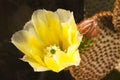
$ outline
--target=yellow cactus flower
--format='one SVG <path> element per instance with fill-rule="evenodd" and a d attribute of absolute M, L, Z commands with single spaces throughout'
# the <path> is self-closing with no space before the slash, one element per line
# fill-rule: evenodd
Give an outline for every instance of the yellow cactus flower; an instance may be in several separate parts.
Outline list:
<path fill-rule="evenodd" d="M 74 65 L 79 65 L 80 61 L 79 53 L 78 48 L 82 39 L 82 35 L 78 32 L 77 27 L 77 26 L 74 20 L 73 13 L 69 11 L 62 9 L 58 9 L 58 10 L 54 12 L 45 10 L 44 9 L 42 10 L 37 10 L 34 12 L 30 21 L 26 23 L 23 29 L 17 32 L 12 36 L 11 40 L 14 45 L 25 54 L 22 59 L 22 60 L 27 62 L 33 67 L 34 71 L 44 71 L 51 70 L 55 72 L 58 72 L 69 66 Z"/>

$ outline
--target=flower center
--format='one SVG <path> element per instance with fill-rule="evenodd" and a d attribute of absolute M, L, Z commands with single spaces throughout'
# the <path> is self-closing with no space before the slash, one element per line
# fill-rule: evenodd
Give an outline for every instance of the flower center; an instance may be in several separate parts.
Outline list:
<path fill-rule="evenodd" d="M 58 47 L 60 46 L 52 45 L 48 47 L 46 47 L 45 52 L 48 54 L 46 56 L 52 57 L 53 55 L 62 50 Z"/>
<path fill-rule="evenodd" d="M 52 48 L 50 51 L 51 54 L 55 54 L 56 50 Z"/>

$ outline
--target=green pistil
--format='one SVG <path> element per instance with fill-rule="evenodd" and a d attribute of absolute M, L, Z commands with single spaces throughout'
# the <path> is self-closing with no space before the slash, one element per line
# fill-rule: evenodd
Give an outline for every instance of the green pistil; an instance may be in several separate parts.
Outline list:
<path fill-rule="evenodd" d="M 56 50 L 55 52 L 55 49 L 51 49 L 50 52 L 51 54 L 55 54 Z"/>

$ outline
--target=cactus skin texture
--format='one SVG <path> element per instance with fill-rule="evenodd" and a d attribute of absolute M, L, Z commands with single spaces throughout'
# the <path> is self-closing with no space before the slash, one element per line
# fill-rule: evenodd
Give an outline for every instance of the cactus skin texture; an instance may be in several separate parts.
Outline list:
<path fill-rule="evenodd" d="M 114 4 L 113 17 L 113 22 L 115 29 L 120 31 L 120 0 L 116 0 L 116 2 Z"/>

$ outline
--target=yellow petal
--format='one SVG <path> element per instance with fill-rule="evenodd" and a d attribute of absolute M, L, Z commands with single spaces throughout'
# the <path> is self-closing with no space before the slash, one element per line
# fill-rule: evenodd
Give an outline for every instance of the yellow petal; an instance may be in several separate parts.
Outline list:
<path fill-rule="evenodd" d="M 59 39 L 60 29 L 60 25 L 58 16 L 54 13 L 50 11 L 42 10 L 38 10 L 34 12 L 32 16 L 32 21 L 36 31 L 41 39 L 46 43 L 44 44 L 52 45 L 50 44 L 54 44 L 58 45 L 59 43 Z"/>
<path fill-rule="evenodd" d="M 66 64 L 71 62 L 71 60 L 67 54 L 62 51 L 57 51 L 53 58 L 54 58 L 57 63 L 58 64 L 60 64 L 58 65 L 64 67 L 64 68 L 68 66 L 68 64 Z"/>
<path fill-rule="evenodd" d="M 70 59 L 74 60 L 71 62 L 74 62 L 70 65 L 79 65 L 80 61 L 80 55 L 78 49 L 79 45 L 77 44 L 73 44 L 75 45 L 70 46 L 67 51 L 67 55 L 71 58 Z"/>
<path fill-rule="evenodd" d="M 61 29 L 62 29 L 60 24 L 58 15 L 54 12 L 50 11 L 46 11 L 45 9 L 46 20 L 47 19 L 49 26 L 48 25 L 49 29 L 48 27 L 50 33 L 49 34 L 51 38 L 52 42 L 54 42 L 54 44 L 59 45 L 60 37 L 61 33 Z"/>
<path fill-rule="evenodd" d="M 72 49 L 70 53 L 65 53 L 62 51 L 56 51 L 55 55 L 53 57 L 55 61 L 55 63 L 56 61 L 58 65 L 65 68 L 72 65 L 79 65 L 80 61 L 79 51 L 76 49 Z M 73 48 L 75 47 L 70 47 Z M 74 50 L 74 51 L 73 52 L 73 50 Z M 68 52 L 69 52 L 69 51 L 68 50 Z"/>
<path fill-rule="evenodd" d="M 60 9 L 59 10 L 58 8 L 57 13 L 59 16 L 61 22 L 62 30 L 62 40 L 63 46 L 62 44 L 63 50 L 64 50 L 68 48 L 68 46 L 69 46 L 76 43 L 77 41 L 77 35 L 78 37 L 77 32 L 77 27 L 74 19 L 73 14 L 72 12 Z"/>
<path fill-rule="evenodd" d="M 40 59 L 43 58 L 44 54 L 42 51 L 42 47 L 44 47 L 40 45 L 42 44 L 39 42 L 40 41 L 36 39 L 35 36 L 27 31 L 23 30 L 16 32 L 12 37 L 11 39 L 13 44 L 26 55 L 30 57 L 32 57 L 41 64 L 44 65 L 43 61 Z"/>
<path fill-rule="evenodd" d="M 69 10 L 59 9 L 58 8 L 56 12 L 59 17 L 59 18 L 61 22 L 62 23 L 63 23 L 67 22 L 70 17 L 71 13 Z"/>
<path fill-rule="evenodd" d="M 77 50 L 72 57 L 73 57 L 73 64 L 71 65 L 75 65 L 78 66 L 79 65 L 81 60 L 79 50 Z"/>
<path fill-rule="evenodd" d="M 72 55 L 77 49 L 78 51 L 79 44 L 74 44 L 70 46 L 69 46 L 67 50 L 67 55 Z"/>
<path fill-rule="evenodd" d="M 81 58 L 80 60 L 80 55 L 78 50 L 77 50 L 73 53 L 69 53 L 72 55 L 69 55 L 69 58 L 72 59 L 71 64 L 69 65 L 74 65 L 78 66 L 80 62 Z"/>
<path fill-rule="evenodd" d="M 34 71 L 45 71 L 49 70 L 47 67 L 40 64 L 34 59 L 27 56 L 25 56 L 21 59 L 26 62 L 27 62 L 33 67 Z"/>
<path fill-rule="evenodd" d="M 48 41 L 50 41 L 48 37 L 47 39 L 45 38 L 50 36 L 48 35 L 49 33 L 48 26 L 47 22 L 46 17 L 44 14 L 44 11 L 42 10 L 38 10 L 34 12 L 32 16 L 32 22 L 34 26 L 35 30 L 39 36 L 40 38 L 44 43 L 45 44 L 50 44 L 50 42 Z"/>
<path fill-rule="evenodd" d="M 45 63 L 49 69 L 55 72 L 58 72 L 62 70 L 64 68 L 61 68 L 61 66 L 57 64 L 55 60 L 52 58 L 46 56 L 44 60 L 45 62 Z"/>
<path fill-rule="evenodd" d="M 32 34 L 38 41 L 40 41 L 41 44 L 39 45 L 43 46 L 44 45 L 45 46 L 40 38 L 36 32 L 32 23 L 32 21 L 30 21 L 25 24 L 23 29 L 28 32 Z"/>
<path fill-rule="evenodd" d="M 69 46 L 68 39 L 68 31 L 69 27 L 65 24 L 63 23 L 66 23 L 70 16 L 70 12 L 62 9 L 59 9 L 55 12 L 58 14 L 60 21 L 62 30 L 61 34 L 62 38 L 61 37 L 62 42 L 62 46 L 61 44 L 63 50 L 64 50 Z"/>

